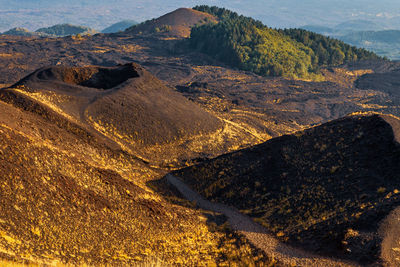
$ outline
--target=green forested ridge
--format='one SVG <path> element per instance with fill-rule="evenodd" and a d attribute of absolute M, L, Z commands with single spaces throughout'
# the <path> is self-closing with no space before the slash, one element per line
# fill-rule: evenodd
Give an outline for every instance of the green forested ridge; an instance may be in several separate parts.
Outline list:
<path fill-rule="evenodd" d="M 194 9 L 211 14 L 219 18 L 220 22 L 194 27 L 191 32 L 190 42 L 191 46 L 220 60 L 232 66 L 267 76 L 277 76 L 307 78 L 314 76 L 320 66 L 334 66 L 359 59 L 375 59 L 380 57 L 371 52 L 348 45 L 343 42 L 310 32 L 298 29 L 280 30 L 272 29 L 264 25 L 259 21 L 238 14 L 223 8 L 204 6 L 196 6 Z"/>
<path fill-rule="evenodd" d="M 318 66 L 336 66 L 345 63 L 358 60 L 373 59 L 378 59 L 379 57 L 374 53 L 364 49 L 355 47 L 345 43 L 342 41 L 335 39 L 319 34 L 305 30 L 301 29 L 287 29 L 283 30 L 277 30 L 281 33 L 284 34 L 301 43 L 312 49 L 314 53 L 318 59 Z"/>

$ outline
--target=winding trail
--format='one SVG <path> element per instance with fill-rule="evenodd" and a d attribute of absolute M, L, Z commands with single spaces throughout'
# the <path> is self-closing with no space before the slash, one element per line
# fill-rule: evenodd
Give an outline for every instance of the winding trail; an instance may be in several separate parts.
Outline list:
<path fill-rule="evenodd" d="M 245 236 L 253 245 L 262 250 L 270 257 L 285 265 L 298 266 L 359 266 L 358 264 L 342 260 L 323 257 L 284 244 L 271 235 L 265 228 L 255 222 L 249 217 L 244 215 L 234 208 L 221 204 L 211 202 L 205 199 L 197 193 L 192 190 L 184 183 L 179 179 L 170 174 L 166 176 L 167 181 L 171 184 L 188 200 L 196 203 L 197 206 L 202 209 L 224 214 L 227 218 L 233 230 L 237 231 Z"/>

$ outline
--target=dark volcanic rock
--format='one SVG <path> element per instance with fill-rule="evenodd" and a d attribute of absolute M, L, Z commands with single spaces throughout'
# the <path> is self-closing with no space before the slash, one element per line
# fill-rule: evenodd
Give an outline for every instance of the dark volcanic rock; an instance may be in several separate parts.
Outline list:
<path fill-rule="evenodd" d="M 396 206 L 400 205 L 400 120 L 395 117 L 383 115 L 354 115 L 318 126 L 295 134 L 279 137 L 257 146 L 222 156 L 202 164 L 179 171 L 175 173 L 211 200 L 232 205 L 247 212 L 282 239 L 323 254 L 345 257 L 364 263 L 375 262 L 379 256 L 379 237 L 377 233 L 380 223 Z"/>

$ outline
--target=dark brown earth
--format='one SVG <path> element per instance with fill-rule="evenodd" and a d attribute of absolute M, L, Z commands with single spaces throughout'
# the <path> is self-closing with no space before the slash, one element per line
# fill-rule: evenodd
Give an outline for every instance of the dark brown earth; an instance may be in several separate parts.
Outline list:
<path fill-rule="evenodd" d="M 334 255 L 358 261 L 362 264 L 377 262 L 380 255 L 380 238 L 378 234 L 379 223 L 400 203 L 399 185 L 400 181 L 400 146 L 398 142 L 400 135 L 400 119 L 391 116 L 373 115 L 354 115 L 297 133 L 276 138 L 257 146 L 222 156 L 199 165 L 178 171 L 173 174 L 180 177 L 210 200 L 234 206 L 246 213 L 262 224 L 281 239 L 324 255 Z"/>
<path fill-rule="evenodd" d="M 377 90 L 385 93 L 395 98 L 400 97 L 400 79 L 399 81 L 400 74 L 399 70 L 394 72 L 382 73 L 376 73 L 368 74 L 364 75 L 357 80 L 356 85 L 357 88 L 369 90 Z"/>
<path fill-rule="evenodd" d="M 159 259 L 166 264 L 188 265 L 236 263 L 246 265 L 257 263 L 261 266 L 272 262 L 227 231 L 207 225 L 204 217 L 189 204 L 172 196 L 165 183 L 155 189 L 152 184 L 169 170 L 263 143 L 258 146 L 208 162 L 207 169 L 193 168 L 199 176 L 198 190 L 204 190 L 206 183 L 199 178 L 208 176 L 216 184 L 208 191 L 219 201 L 232 202 L 251 216 L 256 218 L 281 239 L 322 254 L 356 258 L 361 262 L 375 261 L 379 239 L 375 233 L 377 224 L 397 203 L 398 146 L 394 144 L 390 129 L 397 131 L 396 118 L 384 116 L 354 116 L 305 131 L 302 135 L 284 136 L 266 143 L 269 139 L 334 120 L 353 112 L 376 112 L 400 116 L 400 97 L 396 92 L 398 63 L 373 61 L 322 70 L 324 81 L 308 81 L 263 77 L 247 72 L 231 69 L 207 56 L 190 50 L 182 37 L 203 15 L 186 9 L 176 11 L 188 13 L 192 16 L 167 16 L 179 34 L 173 35 L 174 31 L 140 34 L 134 32 L 63 38 L 0 37 L 0 85 L 8 88 L 0 90 L 0 164 L 2 172 L 0 188 L 0 258 L 37 263 L 104 264 L 127 265 Z M 220 187 L 232 189 L 222 195 L 212 193 Z M 233 178 L 235 184 L 223 184 Z M 260 186 L 267 181 L 269 187 Z M 336 241 L 328 244 L 327 239 Z"/>

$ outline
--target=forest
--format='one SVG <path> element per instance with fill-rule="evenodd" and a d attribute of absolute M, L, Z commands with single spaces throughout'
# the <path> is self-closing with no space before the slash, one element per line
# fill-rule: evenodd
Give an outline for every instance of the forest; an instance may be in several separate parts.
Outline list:
<path fill-rule="evenodd" d="M 280 76 L 294 78 L 311 78 L 318 74 L 321 67 L 336 66 L 357 60 L 378 59 L 377 55 L 364 49 L 357 48 L 335 39 L 301 29 L 273 29 L 254 19 L 240 15 L 227 9 L 201 5 L 193 9 L 214 15 L 219 19 L 219 23 L 212 23 L 195 27 L 191 30 L 190 43 L 191 47 L 216 58 L 225 63 L 243 70 L 251 71 L 257 74 L 265 76 Z"/>

